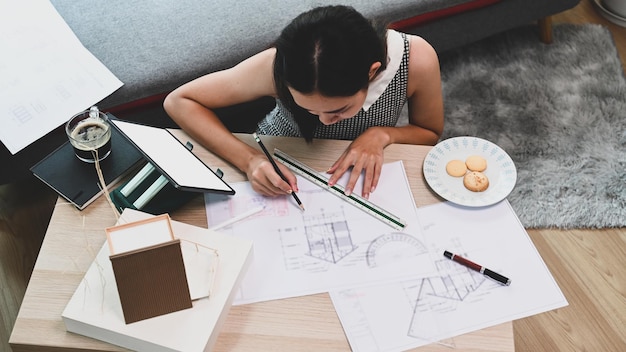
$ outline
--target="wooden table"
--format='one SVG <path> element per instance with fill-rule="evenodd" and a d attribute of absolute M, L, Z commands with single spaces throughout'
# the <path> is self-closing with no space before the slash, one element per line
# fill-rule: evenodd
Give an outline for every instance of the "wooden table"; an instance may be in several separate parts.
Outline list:
<path fill-rule="evenodd" d="M 90 351 L 125 351 L 122 348 L 66 331 L 60 315 L 105 240 L 104 228 L 115 224 L 116 217 L 104 196 L 81 212 L 59 197 L 9 341 L 14 352 L 27 351 L 85 350 Z M 328 294 L 318 294 L 307 296 L 232 307 L 215 347 L 215 351 L 349 351 L 350 348 Z M 331 140 L 315 140 L 313 144 L 307 144 L 300 138 L 268 137 L 263 140 L 270 151 L 276 147 L 318 170 L 326 170 L 350 142 Z M 441 201 L 427 186 L 421 172 L 423 160 L 430 147 L 409 145 L 390 145 L 385 151 L 385 162 L 403 160 L 417 207 Z M 514 351 L 512 322 L 504 324 L 453 338 L 458 351 Z M 202 195 L 197 197 L 182 208 L 170 214 L 173 219 L 203 227 L 207 226 Z M 196 144 L 194 151 L 212 169 L 220 168 L 228 182 L 245 181 L 245 175 Z M 449 347 L 433 344 L 419 349 L 419 351 L 449 351 Z M 256 147 L 251 135 L 239 134 L 239 138 Z M 175 135 L 184 142 L 190 139 L 183 131 L 174 130 Z"/>

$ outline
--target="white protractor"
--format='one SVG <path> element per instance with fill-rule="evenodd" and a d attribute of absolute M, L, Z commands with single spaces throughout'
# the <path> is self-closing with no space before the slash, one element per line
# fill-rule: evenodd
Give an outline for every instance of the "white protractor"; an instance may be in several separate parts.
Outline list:
<path fill-rule="evenodd" d="M 349 203 L 371 215 L 381 221 L 398 230 L 403 230 L 406 226 L 406 222 L 395 215 L 376 205 L 366 199 L 355 194 L 346 195 L 343 187 L 339 185 L 328 187 L 328 179 L 310 167 L 294 159 L 278 149 L 274 149 L 274 155 L 280 162 L 299 175 L 305 178 Z"/>

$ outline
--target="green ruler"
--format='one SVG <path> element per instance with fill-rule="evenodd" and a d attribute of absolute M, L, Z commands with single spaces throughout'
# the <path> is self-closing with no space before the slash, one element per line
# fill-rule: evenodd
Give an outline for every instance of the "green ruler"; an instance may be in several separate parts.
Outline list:
<path fill-rule="evenodd" d="M 342 199 L 351 204 L 398 230 L 403 230 L 406 226 L 406 222 L 393 214 L 378 206 L 372 203 L 366 199 L 355 194 L 346 195 L 343 187 L 339 185 L 329 187 L 327 178 L 308 166 L 294 159 L 278 149 L 274 149 L 274 156 L 283 164 L 299 175 L 305 178 Z"/>

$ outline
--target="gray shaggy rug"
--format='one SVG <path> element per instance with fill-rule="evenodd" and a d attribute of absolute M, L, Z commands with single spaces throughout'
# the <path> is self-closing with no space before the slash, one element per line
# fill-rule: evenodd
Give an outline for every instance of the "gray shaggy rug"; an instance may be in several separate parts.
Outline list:
<path fill-rule="evenodd" d="M 502 147 L 515 162 L 519 179 L 508 199 L 526 228 L 597 228 L 626 226 L 626 83 L 623 70 L 610 31 L 601 25 L 554 25 L 554 42 L 548 46 L 539 41 L 536 27 L 532 26 L 516 29 L 459 49 L 440 54 L 444 96 L 446 124 L 443 139 L 466 135 L 484 138 Z"/>

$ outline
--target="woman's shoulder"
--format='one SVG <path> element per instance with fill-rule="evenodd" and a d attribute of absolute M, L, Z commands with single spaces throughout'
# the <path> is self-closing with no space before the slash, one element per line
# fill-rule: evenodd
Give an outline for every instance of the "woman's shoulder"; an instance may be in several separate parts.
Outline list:
<path fill-rule="evenodd" d="M 393 45 L 392 42 L 396 45 L 401 45 L 397 42 L 402 42 L 404 36 L 409 44 L 409 58 L 410 62 L 414 63 L 413 66 L 419 66 L 416 64 L 426 64 L 436 62 L 438 62 L 437 54 L 429 42 L 421 36 L 396 31 L 390 28 L 387 35 L 388 47 Z"/>
<path fill-rule="evenodd" d="M 399 37 L 397 38 L 405 37 L 409 41 L 410 45 L 414 45 L 414 44 L 419 46 L 424 45 L 432 47 L 428 42 L 427 40 L 422 37 L 418 35 L 399 31 L 392 29 L 388 29 L 387 32 L 387 39 L 392 38 Z"/>
<path fill-rule="evenodd" d="M 428 41 L 422 37 L 408 34 L 407 37 L 410 43 L 409 54 L 409 71 L 419 70 L 429 70 L 435 68 L 439 69 L 439 60 L 436 51 Z"/>
<path fill-rule="evenodd" d="M 265 69 L 274 67 L 273 65 L 276 53 L 276 48 L 269 48 L 264 50 L 245 59 L 232 68 L 242 68 L 246 69 L 252 67 L 259 69 L 260 68 Z"/>
<path fill-rule="evenodd" d="M 238 64 L 229 69 L 223 71 L 229 78 L 232 82 L 236 82 L 247 87 L 244 89 L 254 89 L 269 95 L 275 96 L 275 89 L 273 75 L 273 70 L 274 60 L 276 52 L 274 48 L 270 48 L 260 52 L 242 61 Z"/>
<path fill-rule="evenodd" d="M 415 51 L 424 51 L 430 53 L 435 53 L 435 49 L 432 46 L 427 40 L 420 36 L 411 34 L 406 34 L 407 37 L 409 41 L 411 49 L 411 54 Z"/>
<path fill-rule="evenodd" d="M 440 69 L 438 56 L 435 50 L 428 41 L 421 37 L 416 35 L 407 35 L 410 43 L 409 54 L 409 72 L 408 87 L 409 97 L 413 92 L 425 89 L 428 90 L 440 83 Z"/>

